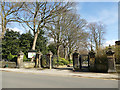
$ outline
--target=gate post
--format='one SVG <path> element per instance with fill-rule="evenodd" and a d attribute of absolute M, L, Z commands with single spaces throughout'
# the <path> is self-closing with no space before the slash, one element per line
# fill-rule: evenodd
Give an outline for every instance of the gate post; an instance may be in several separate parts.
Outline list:
<path fill-rule="evenodd" d="M 74 54 L 73 52 L 73 70 L 77 70 L 80 69 L 79 62 L 79 52 L 78 54 L 76 49 Z"/>
<path fill-rule="evenodd" d="M 120 40 L 118 41 L 116 41 L 115 44 L 116 51 L 115 52 L 116 63 L 118 63 L 119 65 L 120 61 Z"/>
<path fill-rule="evenodd" d="M 89 64 L 90 60 L 90 56 L 88 54 L 88 69 L 90 66 Z"/>
<path fill-rule="evenodd" d="M 95 53 L 92 49 L 89 53 L 89 69 L 90 71 L 94 71 L 95 69 Z"/>
<path fill-rule="evenodd" d="M 41 68 L 41 59 L 40 61 L 42 54 L 39 50 L 39 52 L 37 52 L 36 56 L 35 65 L 36 69 L 37 67 Z"/>
<path fill-rule="evenodd" d="M 23 66 L 23 61 L 24 53 L 21 51 L 20 51 L 17 56 L 17 60 L 16 65 L 17 68 L 22 68 Z"/>
<path fill-rule="evenodd" d="M 48 54 L 47 53 L 49 65 L 49 69 L 52 69 L 52 56 L 53 54 L 50 50 Z"/>
<path fill-rule="evenodd" d="M 80 70 L 82 67 L 82 63 L 81 59 L 82 61 L 82 56 L 80 54 L 79 59 L 80 66 L 79 64 L 80 68 L 79 66 Z"/>
<path fill-rule="evenodd" d="M 108 72 L 114 73 L 115 72 L 116 72 L 115 64 L 114 53 L 116 52 L 113 52 L 111 47 L 110 44 L 107 52 L 106 51 L 108 62 Z"/>

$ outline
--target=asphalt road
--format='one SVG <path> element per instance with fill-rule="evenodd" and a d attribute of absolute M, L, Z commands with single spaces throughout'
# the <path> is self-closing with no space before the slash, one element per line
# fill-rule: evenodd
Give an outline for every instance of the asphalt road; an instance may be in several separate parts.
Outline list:
<path fill-rule="evenodd" d="M 35 74 L 22 73 L 10 72 L 2 72 L 2 88 L 118 88 L 118 81 L 116 80 L 105 80 L 99 79 L 83 78 L 74 77 L 58 76 L 45 75 Z"/>

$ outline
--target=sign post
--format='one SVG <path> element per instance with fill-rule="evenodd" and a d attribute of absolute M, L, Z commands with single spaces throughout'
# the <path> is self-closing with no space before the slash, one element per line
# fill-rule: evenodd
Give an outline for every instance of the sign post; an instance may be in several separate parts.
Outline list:
<path fill-rule="evenodd" d="M 31 60 L 32 63 L 34 59 L 35 59 L 36 55 L 36 50 L 29 50 L 28 53 L 28 58 L 32 59 Z"/>
<path fill-rule="evenodd" d="M 35 58 L 36 56 L 36 50 L 29 50 L 28 53 L 28 58 Z"/>

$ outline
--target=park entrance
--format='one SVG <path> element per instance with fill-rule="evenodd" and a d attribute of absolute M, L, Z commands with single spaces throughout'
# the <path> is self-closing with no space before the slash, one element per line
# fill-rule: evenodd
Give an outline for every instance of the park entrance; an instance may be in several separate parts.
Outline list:
<path fill-rule="evenodd" d="M 73 70 L 79 70 L 82 71 L 80 70 L 85 71 L 89 71 L 89 54 L 80 54 L 76 52 L 74 53 L 73 54 Z"/>
<path fill-rule="evenodd" d="M 84 55 L 79 55 L 80 68 L 80 70 L 84 71 L 88 71 L 89 69 L 89 55 L 87 54 L 82 54 Z"/>

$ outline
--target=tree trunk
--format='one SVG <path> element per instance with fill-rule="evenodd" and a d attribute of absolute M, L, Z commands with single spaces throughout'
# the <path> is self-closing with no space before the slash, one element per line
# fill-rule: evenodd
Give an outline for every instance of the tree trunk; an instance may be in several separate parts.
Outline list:
<path fill-rule="evenodd" d="M 70 63 L 70 59 L 71 51 L 71 47 L 69 47 L 68 57 L 69 65 Z"/>
<path fill-rule="evenodd" d="M 71 56 L 70 52 L 68 55 L 68 60 L 70 65 L 70 54 Z"/>
<path fill-rule="evenodd" d="M 65 59 L 67 59 L 67 48 L 65 48 Z"/>
<path fill-rule="evenodd" d="M 61 46 L 57 45 L 57 55 L 59 58 L 59 47 Z"/>
<path fill-rule="evenodd" d="M 33 46 L 32 45 L 32 50 L 35 50 L 36 43 L 39 32 L 37 32 L 34 37 Z"/>
<path fill-rule="evenodd" d="M 64 49 L 64 58 L 67 59 L 67 50 L 65 46 Z"/>
<path fill-rule="evenodd" d="M 57 45 L 57 67 L 59 66 L 59 62 L 58 64 L 59 60 L 59 45 Z"/>
<path fill-rule="evenodd" d="M 64 50 L 64 59 L 66 56 L 66 51 L 65 53 L 66 49 L 65 51 L 65 46 L 63 46 Z"/>
<path fill-rule="evenodd" d="M 34 36 L 33 47 L 32 45 L 32 50 L 35 50 L 36 43 L 39 32 L 39 30 Z M 31 62 L 33 62 L 33 58 L 32 57 Z"/>
<path fill-rule="evenodd" d="M 95 41 L 96 45 L 96 46 L 97 55 L 99 50 L 98 49 L 98 43 L 96 42 Z"/>

